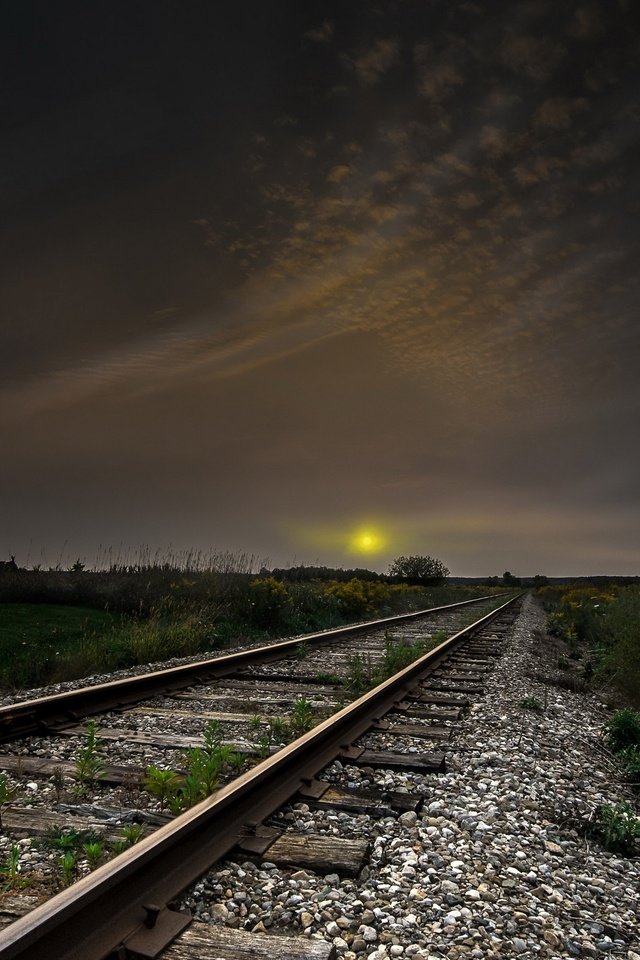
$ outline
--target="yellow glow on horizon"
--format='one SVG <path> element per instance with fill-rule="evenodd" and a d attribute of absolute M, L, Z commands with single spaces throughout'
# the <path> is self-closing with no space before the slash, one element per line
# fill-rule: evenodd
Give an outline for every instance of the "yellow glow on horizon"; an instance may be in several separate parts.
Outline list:
<path fill-rule="evenodd" d="M 361 554 L 373 554 L 380 553 L 387 545 L 387 539 L 375 529 L 367 527 L 359 529 L 352 534 L 349 539 L 348 545 L 350 552 Z"/>

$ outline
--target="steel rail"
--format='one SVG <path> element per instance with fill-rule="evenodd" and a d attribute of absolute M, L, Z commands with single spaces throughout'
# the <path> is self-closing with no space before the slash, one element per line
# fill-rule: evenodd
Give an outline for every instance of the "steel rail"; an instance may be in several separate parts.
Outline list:
<path fill-rule="evenodd" d="M 114 709 L 121 709 L 162 692 L 169 693 L 189 685 L 197 680 L 204 681 L 224 677 L 245 666 L 273 661 L 294 653 L 299 644 L 318 645 L 342 637 L 356 634 L 417 619 L 421 617 L 494 599 L 505 594 L 500 594 L 460 602 L 300 636 L 292 639 L 235 653 L 93 685 L 0 707 L 0 743 L 33 735 L 47 734 L 75 722 L 84 717 Z"/>
<path fill-rule="evenodd" d="M 519 598 L 515 597 L 460 631 L 386 681 L 181 816 L 14 923 L 0 934 L 0 959 L 5 960 L 70 960 L 123 960 L 129 956 L 155 957 L 189 921 L 189 917 L 172 909 L 175 899 L 193 882 L 284 803 L 393 706 L 399 703 L 408 691 L 470 637 L 490 623 Z"/>

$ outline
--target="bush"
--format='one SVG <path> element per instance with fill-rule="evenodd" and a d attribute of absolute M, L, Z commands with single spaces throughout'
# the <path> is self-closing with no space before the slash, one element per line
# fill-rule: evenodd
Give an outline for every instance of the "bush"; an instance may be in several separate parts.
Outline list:
<path fill-rule="evenodd" d="M 625 708 L 616 712 L 610 720 L 606 723 L 605 728 L 609 744 L 615 752 L 619 752 L 628 747 L 640 747 L 640 713 L 629 708 Z"/>
<path fill-rule="evenodd" d="M 362 581 L 355 578 L 345 583 L 337 583 L 329 584 L 326 588 L 326 592 L 336 598 L 339 602 L 341 611 L 346 618 L 357 618 L 375 615 L 378 609 L 388 601 L 390 594 L 390 589 L 386 584 L 368 581 Z"/>
<path fill-rule="evenodd" d="M 250 622 L 261 628 L 273 628 L 282 625 L 291 607 L 291 598 L 286 586 L 272 577 L 254 579 L 250 582 L 248 595 L 249 613 Z"/>
<path fill-rule="evenodd" d="M 640 838 L 640 819 L 634 816 L 631 806 L 627 803 L 618 803 L 613 806 L 604 804 L 598 808 L 595 818 L 589 833 L 600 841 L 607 850 L 627 856 L 633 856 Z"/>
<path fill-rule="evenodd" d="M 625 778 L 634 784 L 640 784 L 640 748 L 637 746 L 628 746 L 618 754 L 623 765 Z"/>

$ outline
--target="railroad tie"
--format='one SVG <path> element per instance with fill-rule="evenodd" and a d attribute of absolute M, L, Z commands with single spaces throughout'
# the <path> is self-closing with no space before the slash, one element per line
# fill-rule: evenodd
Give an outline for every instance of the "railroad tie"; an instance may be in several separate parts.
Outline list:
<path fill-rule="evenodd" d="M 318 809 L 332 808 L 361 813 L 368 813 L 381 817 L 398 814 L 409 811 L 417 811 L 422 804 L 422 798 L 408 793 L 406 794 L 394 791 L 384 791 L 373 788 L 363 789 L 344 789 L 325 781 L 315 779 L 309 784 L 301 787 L 298 793 L 299 798 L 311 806 Z"/>
<path fill-rule="evenodd" d="M 349 747 L 340 753 L 340 760 L 359 766 L 365 766 L 373 768 L 384 768 L 400 770 L 411 770 L 417 772 L 445 772 L 445 754 L 440 752 L 426 752 L 418 754 L 411 754 L 389 751 L 380 751 Z"/>
<path fill-rule="evenodd" d="M 333 944 L 301 936 L 296 937 L 245 931 L 195 922 L 162 953 L 162 960 L 218 960 L 223 957 L 227 960 L 334 960 L 337 951 Z"/>

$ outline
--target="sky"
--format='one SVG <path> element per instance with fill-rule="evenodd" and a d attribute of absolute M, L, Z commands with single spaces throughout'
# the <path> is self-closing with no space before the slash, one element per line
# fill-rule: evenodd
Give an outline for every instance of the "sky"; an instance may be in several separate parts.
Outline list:
<path fill-rule="evenodd" d="M 247 554 L 269 567 L 305 563 L 381 570 L 399 555 L 430 554 L 459 576 L 640 574 L 640 413 L 639 236 L 640 38 L 632 0 L 468 0 L 166 2 L 55 4 L 26 0 L 3 10 L 0 181 L 0 555 L 26 565 L 64 565 L 78 557 L 92 567 L 108 552 L 155 551 Z"/>

